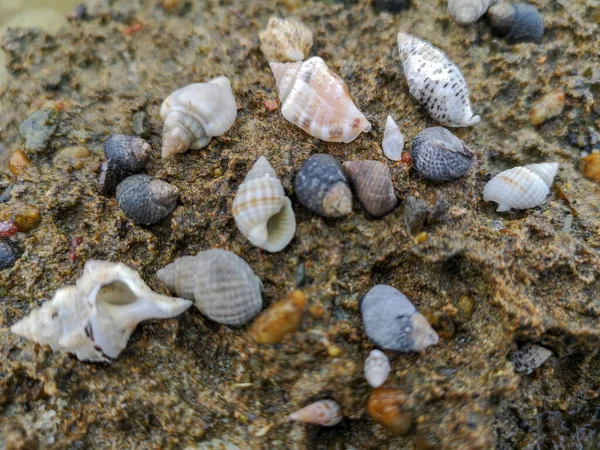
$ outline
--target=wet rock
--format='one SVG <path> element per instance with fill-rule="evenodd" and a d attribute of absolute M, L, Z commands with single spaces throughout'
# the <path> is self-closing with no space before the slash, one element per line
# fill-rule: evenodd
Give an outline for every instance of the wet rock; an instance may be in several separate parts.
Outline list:
<path fill-rule="evenodd" d="M 59 114 L 57 110 L 53 108 L 45 108 L 35 112 L 22 122 L 19 129 L 20 136 L 24 146 L 25 151 L 31 153 L 39 153 L 46 150 L 50 140 L 54 134 L 58 124 Z"/>
<path fill-rule="evenodd" d="M 134 134 L 140 137 L 146 137 L 149 132 L 149 126 L 147 120 L 147 116 L 146 112 L 142 111 L 137 111 L 139 112 L 134 113 L 132 117 L 132 130 Z"/>
<path fill-rule="evenodd" d="M 20 249 L 15 244 L 10 241 L 6 240 L 0 240 L 0 270 L 3 270 L 12 267 L 20 257 L 21 253 Z"/>
<path fill-rule="evenodd" d="M 9 202 L 12 196 L 11 192 L 12 192 L 13 187 L 14 186 L 10 185 L 0 192 L 0 203 L 5 203 Z"/>

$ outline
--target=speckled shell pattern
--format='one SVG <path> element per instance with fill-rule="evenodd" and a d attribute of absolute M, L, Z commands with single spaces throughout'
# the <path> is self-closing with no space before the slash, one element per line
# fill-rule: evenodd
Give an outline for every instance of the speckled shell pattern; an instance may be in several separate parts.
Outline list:
<path fill-rule="evenodd" d="M 239 187 L 232 205 L 233 214 L 238 228 L 243 235 L 255 246 L 271 252 L 277 252 L 283 250 L 291 241 L 295 235 L 296 225 L 295 217 L 290 200 L 285 194 L 283 187 L 271 165 L 265 157 L 261 156 L 254 165 L 243 182 Z"/>
<path fill-rule="evenodd" d="M 320 400 L 305 407 L 293 413 L 289 416 L 289 420 L 324 426 L 334 426 L 341 422 L 343 416 L 341 408 L 339 404 L 333 400 Z"/>
<path fill-rule="evenodd" d="M 376 349 L 371 351 L 364 364 L 364 374 L 366 379 L 370 386 L 377 388 L 383 385 L 387 378 L 391 370 L 390 362 L 387 356 L 382 352 Z"/>
<path fill-rule="evenodd" d="M 261 50 L 269 62 L 277 62 L 300 61 L 304 60 L 308 55 L 313 43 L 312 31 L 296 19 L 283 19 L 275 17 L 270 17 L 268 24 L 267 29 L 259 34 Z"/>
<path fill-rule="evenodd" d="M 176 206 L 179 194 L 179 190 L 174 186 L 166 182 L 143 174 L 139 174 L 127 178 L 118 185 L 116 192 L 116 197 L 119 205 L 127 217 L 134 221 L 136 224 L 149 225 L 162 221 L 169 216 Z"/>
<path fill-rule="evenodd" d="M 543 36 L 544 30 L 543 18 L 536 8 L 532 5 L 523 3 L 511 4 L 505 3 L 501 3 L 490 8 L 488 12 L 488 19 L 493 29 L 500 35 L 505 37 L 508 41 L 513 42 L 528 41 L 539 42 Z"/>
<path fill-rule="evenodd" d="M 201 252 L 194 256 L 185 256 L 177 259 L 157 272 L 157 277 L 166 284 L 170 291 L 181 297 L 193 300 L 201 313 L 217 323 L 233 326 L 244 325 L 256 317 L 262 311 L 262 284 L 249 265 L 241 258 L 230 251 L 219 249 L 212 249 Z"/>
<path fill-rule="evenodd" d="M 162 158 L 166 158 L 175 153 L 182 153 L 189 149 L 199 149 L 207 146 L 212 138 L 223 134 L 232 127 L 237 115 L 237 105 L 231 87 L 229 79 L 224 76 L 219 76 L 205 83 L 193 83 L 171 93 L 163 103 L 160 110 L 160 114 L 164 121 Z"/>
<path fill-rule="evenodd" d="M 422 352 L 429 346 L 437 344 L 439 337 L 426 320 L 416 309 L 407 297 L 396 289 L 388 285 L 375 285 L 364 297 L 361 304 L 361 312 L 366 333 L 371 340 L 382 349 L 400 352 Z"/>
<path fill-rule="evenodd" d="M 472 166 L 475 160 L 475 154 L 458 138 L 448 130 L 442 127 L 432 127 L 424 130 L 415 137 L 411 145 L 410 154 L 413 163 L 416 170 L 426 178 L 435 181 L 446 181 L 455 179 L 466 175 Z"/>
<path fill-rule="evenodd" d="M 355 105 L 345 84 L 334 72 L 329 69 L 320 57 L 312 57 L 306 61 L 293 63 L 270 63 L 274 75 L 282 105 L 281 110 L 284 118 L 312 136 L 328 142 L 339 142 L 350 143 L 362 132 L 370 131 L 371 125 L 364 115 Z"/>
<path fill-rule="evenodd" d="M 558 170 L 558 163 L 543 163 L 513 168 L 500 173 L 489 181 L 485 186 L 483 192 L 484 201 L 493 201 L 498 203 L 497 211 L 502 213 L 511 209 L 518 209 L 522 210 L 526 209 L 533 208 L 543 203 L 550 191 L 550 187 Z"/>
<path fill-rule="evenodd" d="M 534 344 L 526 344 L 513 354 L 512 361 L 515 367 L 515 372 L 525 374 L 529 374 L 539 367 L 552 355 L 551 351 L 541 346 Z"/>
<path fill-rule="evenodd" d="M 404 148 L 405 138 L 397 124 L 390 115 L 386 120 L 384 135 L 382 142 L 382 148 L 385 156 L 392 161 L 397 161 L 401 160 L 403 148 Z"/>
<path fill-rule="evenodd" d="M 452 127 L 465 127 L 473 125 L 480 121 L 480 117 L 473 114 L 466 82 L 457 66 L 449 60 L 443 52 L 425 41 L 404 33 L 398 33 L 398 46 L 405 76 L 408 83 L 410 92 L 426 109 L 431 117 L 442 125 Z"/>
<path fill-rule="evenodd" d="M 384 164 L 378 161 L 368 160 L 345 161 L 343 167 L 362 205 L 369 213 L 375 217 L 381 217 L 389 213 L 395 209 L 398 203 L 394 189 L 389 168 Z"/>
<path fill-rule="evenodd" d="M 487 11 L 489 7 L 498 0 L 448 0 L 448 12 L 453 16 L 457 23 L 464 25 L 469 25 L 479 20 Z"/>
<path fill-rule="evenodd" d="M 352 194 L 345 174 L 339 162 L 332 156 L 325 154 L 316 154 L 308 158 L 302 165 L 295 178 L 295 192 L 300 203 L 310 210 L 324 217 L 341 217 L 348 214 L 352 211 Z"/>

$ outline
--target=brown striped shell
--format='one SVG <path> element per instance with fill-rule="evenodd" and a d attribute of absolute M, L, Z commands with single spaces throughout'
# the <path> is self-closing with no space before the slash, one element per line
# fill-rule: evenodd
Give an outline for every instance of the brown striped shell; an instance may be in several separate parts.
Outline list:
<path fill-rule="evenodd" d="M 381 217 L 389 213 L 396 208 L 398 202 L 395 195 L 389 168 L 384 164 L 380 162 L 371 160 L 357 160 L 345 162 L 343 167 L 351 183 L 354 187 L 357 195 L 361 203 L 370 214 L 376 217 Z"/>

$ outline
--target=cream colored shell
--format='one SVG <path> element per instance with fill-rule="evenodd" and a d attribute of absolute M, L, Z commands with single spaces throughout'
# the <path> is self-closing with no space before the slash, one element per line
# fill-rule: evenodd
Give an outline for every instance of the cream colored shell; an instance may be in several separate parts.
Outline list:
<path fill-rule="evenodd" d="M 386 354 L 376 349 L 371 351 L 364 364 L 364 374 L 366 379 L 370 386 L 377 388 L 384 384 L 391 370 L 390 362 Z"/>
<path fill-rule="evenodd" d="M 497 211 L 502 213 L 511 209 L 526 209 L 533 208 L 543 203 L 549 192 L 550 187 L 557 172 L 558 168 L 558 163 L 542 163 L 520 167 L 516 167 L 502 172 L 489 181 L 484 188 L 483 195 L 484 201 L 493 201 L 498 203 Z"/>
<path fill-rule="evenodd" d="M 404 136 L 396 123 L 391 116 L 388 116 L 386 122 L 382 144 L 384 155 L 389 159 L 393 161 L 397 161 L 401 160 L 402 153 L 405 141 Z"/>
<path fill-rule="evenodd" d="M 176 317 L 192 305 L 190 301 L 161 295 L 154 292 L 146 285 L 137 272 L 120 263 L 90 260 L 86 262 L 83 274 L 77 281 L 75 286 L 69 286 L 58 289 L 53 298 L 11 327 L 12 332 L 44 345 L 50 345 L 54 351 L 63 351 L 75 354 L 79 360 L 106 362 L 118 357 L 138 323 L 149 319 Z"/>
<path fill-rule="evenodd" d="M 261 50 L 269 62 L 303 61 L 308 55 L 313 43 L 312 32 L 302 23 L 294 19 L 282 19 L 275 17 L 270 17 L 268 24 L 267 29 L 260 33 L 259 37 L 261 44 Z"/>
<path fill-rule="evenodd" d="M 230 129 L 236 119 L 237 107 L 229 79 L 224 76 L 219 76 L 206 83 L 199 83 L 191 84 L 173 92 L 162 104 L 160 114 L 164 121 L 162 157 L 166 158 L 176 153 L 182 153 L 190 149 L 199 149 L 207 146 L 212 137 L 220 136 Z"/>
<path fill-rule="evenodd" d="M 294 63 L 270 63 L 274 75 L 282 104 L 281 110 L 284 118 L 312 136 L 330 142 L 351 142 L 362 132 L 367 132 L 371 129 L 371 125 L 364 115 L 355 105 L 344 82 L 328 68 L 322 59 L 318 57 L 313 57 L 306 61 Z"/>
<path fill-rule="evenodd" d="M 320 400 L 305 407 L 293 413 L 288 417 L 290 421 L 295 421 L 318 425 L 325 426 L 332 426 L 338 424 L 343 418 L 342 410 L 339 404 L 333 400 Z"/>
<path fill-rule="evenodd" d="M 255 246 L 271 252 L 277 252 L 283 250 L 293 239 L 296 229 L 296 222 L 290 199 L 286 197 L 283 187 L 271 165 L 265 157 L 261 156 L 254 165 L 243 182 L 239 187 L 233 202 L 233 214 L 238 228 L 243 235 Z"/>

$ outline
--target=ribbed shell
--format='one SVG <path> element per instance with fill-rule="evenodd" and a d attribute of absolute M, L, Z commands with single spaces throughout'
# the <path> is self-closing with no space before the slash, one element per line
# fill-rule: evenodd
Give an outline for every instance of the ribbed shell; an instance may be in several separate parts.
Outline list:
<path fill-rule="evenodd" d="M 443 125 L 451 127 L 464 127 L 474 125 L 480 121 L 480 117 L 473 114 L 466 82 L 457 66 L 449 60 L 443 52 L 425 41 L 404 33 L 398 33 L 398 46 L 405 76 L 409 86 L 410 93 L 423 104 L 432 118 Z"/>
<path fill-rule="evenodd" d="M 435 345 L 440 340 L 437 334 L 431 327 L 425 317 L 418 313 L 413 305 L 406 296 L 396 289 L 387 285 L 375 285 L 364 297 L 361 304 L 361 311 L 365 330 L 369 338 L 378 346 L 384 349 L 401 352 L 421 352 L 431 345 Z"/>
<path fill-rule="evenodd" d="M 254 165 L 243 182 L 239 187 L 233 202 L 233 214 L 238 228 L 243 235 L 255 246 L 271 252 L 277 252 L 282 250 L 290 243 L 294 236 L 296 228 L 296 222 L 290 199 L 285 196 L 283 187 L 271 165 L 265 157 L 261 156 Z"/>
<path fill-rule="evenodd" d="M 293 413 L 289 416 L 289 420 L 324 426 L 333 426 L 339 423 L 343 418 L 342 410 L 339 404 L 333 400 L 322 400 L 311 404 Z"/>
<path fill-rule="evenodd" d="M 194 300 L 197 307 L 204 315 L 218 323 L 235 326 L 246 324 L 257 316 L 262 311 L 262 284 L 249 265 L 240 257 L 229 251 L 218 249 L 213 249 L 201 252 L 194 256 L 185 256 L 178 259 L 157 272 L 157 277 L 166 284 L 171 291 L 184 298 Z"/>
<path fill-rule="evenodd" d="M 488 12 L 488 20 L 496 32 L 511 42 L 526 41 L 532 41 L 536 42 L 541 40 L 544 30 L 543 19 L 539 12 L 533 5 L 522 3 L 513 4 L 501 3 L 490 8 Z"/>
<path fill-rule="evenodd" d="M 354 187 L 357 195 L 361 203 L 370 214 L 376 217 L 381 217 L 389 213 L 394 210 L 398 203 L 394 190 L 389 168 L 381 162 L 369 160 L 345 161 L 343 167 L 351 183 Z"/>
<path fill-rule="evenodd" d="M 391 160 L 400 162 L 405 141 L 404 136 L 396 123 L 391 116 L 388 116 L 386 122 L 382 144 L 382 148 L 385 156 Z"/>
<path fill-rule="evenodd" d="M 169 216 L 176 206 L 180 190 L 166 182 L 143 174 L 139 174 L 127 178 L 118 185 L 116 192 L 116 197 L 119 204 L 126 216 L 138 224 L 149 225 L 159 222 Z"/>
<path fill-rule="evenodd" d="M 199 149 L 205 147 L 213 137 L 222 135 L 231 128 L 236 118 L 237 112 L 237 107 L 229 79 L 224 76 L 219 76 L 206 83 L 199 83 L 191 84 L 171 93 L 161 106 L 160 114 L 164 121 L 162 157 L 165 158 L 175 153 L 182 153 L 189 149 Z"/>
<path fill-rule="evenodd" d="M 455 179 L 466 175 L 475 161 L 475 154 L 469 149 L 465 145 L 461 140 L 445 128 L 439 127 L 432 127 L 424 130 L 415 137 L 411 145 L 410 152 L 410 156 L 417 171 L 427 178 L 436 181 L 446 181 Z"/>
<path fill-rule="evenodd" d="M 499 204 L 496 211 L 501 212 L 509 211 L 511 209 L 526 209 L 533 208 L 543 203 L 549 193 L 549 189 L 558 170 L 558 163 L 542 163 L 521 167 L 517 167 L 502 172 L 490 180 L 485 186 L 483 192 L 484 201 L 493 201 Z"/>
<path fill-rule="evenodd" d="M 308 55 L 313 43 L 312 32 L 302 23 L 294 19 L 282 19 L 275 17 L 270 17 L 268 24 L 267 29 L 260 33 L 259 37 L 261 44 L 261 50 L 269 62 L 303 61 Z"/>
<path fill-rule="evenodd" d="M 364 374 L 366 379 L 370 386 L 377 388 L 384 384 L 391 370 L 391 366 L 388 357 L 382 352 L 378 350 L 372 350 L 366 359 L 364 365 Z"/>
<path fill-rule="evenodd" d="M 456 22 L 462 25 L 468 25 L 477 21 L 485 14 L 489 7 L 498 0 L 448 0 L 448 12 L 455 18 Z"/>
<path fill-rule="evenodd" d="M 274 75 L 282 104 L 281 110 L 285 119 L 297 126 L 312 136 L 330 142 L 351 142 L 362 132 L 367 132 L 371 129 L 371 125 L 361 111 L 356 107 L 344 82 L 334 73 L 329 69 L 320 57 L 312 57 L 306 61 L 293 63 L 270 63 Z"/>
<path fill-rule="evenodd" d="M 104 151 L 107 159 L 111 160 L 117 164 L 121 170 L 125 172 L 136 173 L 145 169 L 149 161 L 152 149 L 146 141 L 138 137 L 129 135 L 110 135 L 104 143 Z"/>
<path fill-rule="evenodd" d="M 520 373 L 529 374 L 539 367 L 552 355 L 551 351 L 541 346 L 533 344 L 527 344 L 513 354 L 512 361 L 515 367 L 515 372 Z"/>
<path fill-rule="evenodd" d="M 341 217 L 348 214 L 352 211 L 352 195 L 345 175 L 341 165 L 334 157 L 326 154 L 317 154 L 310 157 L 303 163 L 295 178 L 295 192 L 300 203 L 313 212 L 326 217 Z"/>

